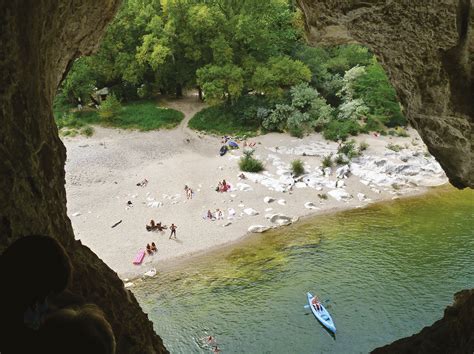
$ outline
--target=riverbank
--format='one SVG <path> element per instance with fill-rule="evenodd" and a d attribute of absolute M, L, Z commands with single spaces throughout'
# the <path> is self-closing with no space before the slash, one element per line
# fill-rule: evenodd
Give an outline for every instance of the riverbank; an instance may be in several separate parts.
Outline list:
<path fill-rule="evenodd" d="M 168 131 L 136 132 L 97 128 L 94 137 L 63 138 L 68 154 L 66 165 L 66 186 L 68 201 L 68 211 L 77 237 L 123 278 L 137 277 L 154 268 L 158 270 L 166 264 L 233 243 L 245 236 L 250 228 L 259 231 L 295 221 L 301 217 L 365 206 L 374 202 L 423 193 L 427 187 L 443 184 L 448 181 L 439 165 L 428 153 L 416 131 L 408 129 L 409 137 L 397 137 L 364 135 L 356 137 L 357 142 L 367 142 L 368 148 L 348 166 L 324 171 L 321 167 L 322 158 L 337 151 L 337 143 L 325 141 L 318 133 L 299 140 L 285 134 L 269 134 L 252 139 L 255 143 L 255 156 L 265 162 L 265 172 L 258 174 L 245 173 L 246 179 L 239 180 L 238 160 L 244 149 L 233 150 L 221 157 L 218 152 L 221 145 L 220 138 L 198 134 L 187 128 L 187 121 L 201 107 L 194 98 L 168 102 L 169 107 L 182 110 L 186 117 L 178 128 Z M 162 233 L 146 231 L 145 226 L 152 219 L 167 225 L 177 224 L 177 238 L 169 240 L 169 229 Z M 137 266 L 132 263 L 137 253 L 150 242 L 155 242 L 159 251 L 153 256 L 146 256 L 142 264 Z M 289 166 L 294 158 L 304 161 L 306 173 L 299 179 L 292 178 Z M 231 184 L 233 190 L 223 193 L 215 192 L 218 182 L 224 179 Z M 223 219 L 214 221 L 204 218 L 208 210 L 215 212 L 217 208 L 223 211 Z M 184 190 L 185 184 L 194 190 L 193 199 L 187 199 Z M 401 146 L 401 150 L 396 152 L 386 148 L 389 144 Z M 149 182 L 144 188 L 136 185 L 146 178 Z"/>

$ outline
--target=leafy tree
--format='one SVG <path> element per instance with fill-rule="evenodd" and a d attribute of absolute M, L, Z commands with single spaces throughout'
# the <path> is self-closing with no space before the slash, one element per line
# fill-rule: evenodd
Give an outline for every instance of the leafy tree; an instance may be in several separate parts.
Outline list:
<path fill-rule="evenodd" d="M 232 64 L 228 64 L 223 66 L 209 65 L 197 70 L 197 81 L 205 93 L 207 100 L 211 103 L 218 103 L 224 101 L 230 103 L 241 95 L 243 87 L 243 70 L 237 66 Z"/>
<path fill-rule="evenodd" d="M 288 105 L 284 104 L 277 104 L 275 108 L 262 122 L 264 128 L 270 131 L 275 131 L 282 132 L 286 129 L 288 119 L 292 114 L 294 112 L 294 108 Z"/>
<path fill-rule="evenodd" d="M 364 101 L 371 114 L 379 117 L 388 127 L 392 127 L 402 125 L 406 125 L 406 119 L 401 112 L 400 105 L 397 99 L 396 92 L 389 82 L 386 74 L 380 64 L 373 58 L 370 65 L 365 68 L 365 73 L 355 79 L 353 85 L 354 95 Z"/>
<path fill-rule="evenodd" d="M 81 102 L 87 102 L 91 93 L 92 93 L 96 83 L 94 76 L 88 64 L 88 58 L 79 58 L 74 63 L 71 72 L 63 82 L 61 87 L 62 93 L 69 103 L 74 104 Z"/>

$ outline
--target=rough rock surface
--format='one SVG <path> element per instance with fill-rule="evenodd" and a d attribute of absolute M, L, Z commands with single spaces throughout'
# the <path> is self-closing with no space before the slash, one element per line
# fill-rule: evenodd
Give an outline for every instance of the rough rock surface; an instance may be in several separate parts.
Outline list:
<path fill-rule="evenodd" d="M 398 340 L 389 345 L 377 349 L 372 352 L 376 354 L 391 353 L 474 353 L 474 289 L 472 290 L 464 290 L 455 294 L 454 298 L 455 300 L 453 305 L 446 308 L 443 318 L 429 327 L 425 327 L 421 332 L 408 338 Z"/>
<path fill-rule="evenodd" d="M 59 137 L 52 113 L 52 101 L 58 86 L 74 59 L 81 55 L 90 53 L 96 49 L 107 25 L 113 19 L 120 0 L 105 0 L 98 3 L 94 0 L 0 1 L 0 41 L 1 45 L 0 68 L 0 201 L 0 253 L 15 240 L 29 234 L 45 234 L 56 238 L 66 248 L 74 267 L 72 284 L 70 290 L 87 302 L 94 303 L 101 307 L 112 327 L 116 338 L 118 353 L 152 353 L 167 352 L 160 338 L 154 333 L 152 324 L 142 311 L 134 296 L 126 289 L 117 275 L 88 248 L 75 240 L 71 224 L 66 212 L 65 173 L 64 167 L 66 151 Z"/>
<path fill-rule="evenodd" d="M 473 87 L 474 65 L 474 37 L 472 33 L 474 14 L 471 0 L 440 0 L 435 5 L 432 1 L 378 0 L 371 1 L 349 0 L 297 0 L 305 16 L 309 38 L 312 43 L 338 44 L 352 42 L 357 42 L 368 46 L 378 57 L 387 72 L 405 110 L 405 114 L 424 140 L 431 154 L 435 156 L 447 174 L 452 184 L 459 188 L 474 187 L 472 137 L 474 110 L 474 92 Z"/>
<path fill-rule="evenodd" d="M 378 56 L 396 90 L 407 117 L 420 134 L 430 152 L 440 163 L 453 185 L 459 188 L 474 187 L 472 136 L 474 121 L 474 91 L 473 87 L 474 65 L 474 37 L 472 33 L 474 14 L 472 0 L 440 0 L 435 5 L 432 1 L 378 0 L 371 1 L 351 0 L 297 0 L 305 16 L 309 40 L 314 43 L 338 44 L 356 42 L 366 45 Z M 456 294 L 457 299 L 461 296 L 467 298 L 463 303 L 447 310 L 444 318 L 417 335 L 396 342 L 376 352 L 399 353 L 403 352 L 430 353 L 445 352 L 462 353 L 473 352 L 473 325 L 474 291 Z"/>

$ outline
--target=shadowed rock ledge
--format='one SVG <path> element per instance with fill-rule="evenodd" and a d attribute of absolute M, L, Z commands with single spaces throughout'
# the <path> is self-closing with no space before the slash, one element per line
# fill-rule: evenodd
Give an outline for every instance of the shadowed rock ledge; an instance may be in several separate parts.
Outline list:
<path fill-rule="evenodd" d="M 454 298 L 455 300 L 453 305 L 446 308 L 443 318 L 435 323 L 430 327 L 426 327 L 417 334 L 410 337 L 398 340 L 389 345 L 377 349 L 371 352 L 375 354 L 392 353 L 462 353 L 472 353 L 474 350 L 474 290 L 464 290 L 455 294 Z"/>
<path fill-rule="evenodd" d="M 161 340 L 154 332 L 152 323 L 142 311 L 133 294 L 126 290 L 117 275 L 88 248 L 75 241 L 72 227 L 66 211 L 65 170 L 66 150 L 59 138 L 52 112 L 52 102 L 58 86 L 74 59 L 97 49 L 107 24 L 113 19 L 120 1 L 116 0 L 97 1 L 93 0 L 20 0 L 16 1 L 0 0 L 0 7 L 0 78 L 0 201 L 0 254 L 15 240 L 29 234 L 44 234 L 54 237 L 64 246 L 73 264 L 73 281 L 70 290 L 84 301 L 98 305 L 103 311 L 114 332 L 118 353 L 154 353 L 167 352 Z"/>
<path fill-rule="evenodd" d="M 297 0 L 305 16 L 309 41 L 315 44 L 337 44 L 355 42 L 368 46 L 379 58 L 397 92 L 407 117 L 420 134 L 431 154 L 435 156 L 445 171 L 453 185 L 459 188 L 474 187 L 472 136 L 474 109 L 473 77 L 474 73 L 474 40 L 472 34 L 473 15 L 471 0 L 410 1 L 404 0 L 382 0 L 364 1 L 360 0 Z"/>

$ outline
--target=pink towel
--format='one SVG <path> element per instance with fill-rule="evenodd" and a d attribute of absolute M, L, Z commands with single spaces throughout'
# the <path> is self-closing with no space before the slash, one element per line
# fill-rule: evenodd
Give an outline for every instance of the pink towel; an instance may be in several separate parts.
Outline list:
<path fill-rule="evenodd" d="M 145 250 L 140 250 L 135 258 L 133 262 L 133 264 L 138 265 L 140 265 L 142 262 L 145 256 Z"/>

